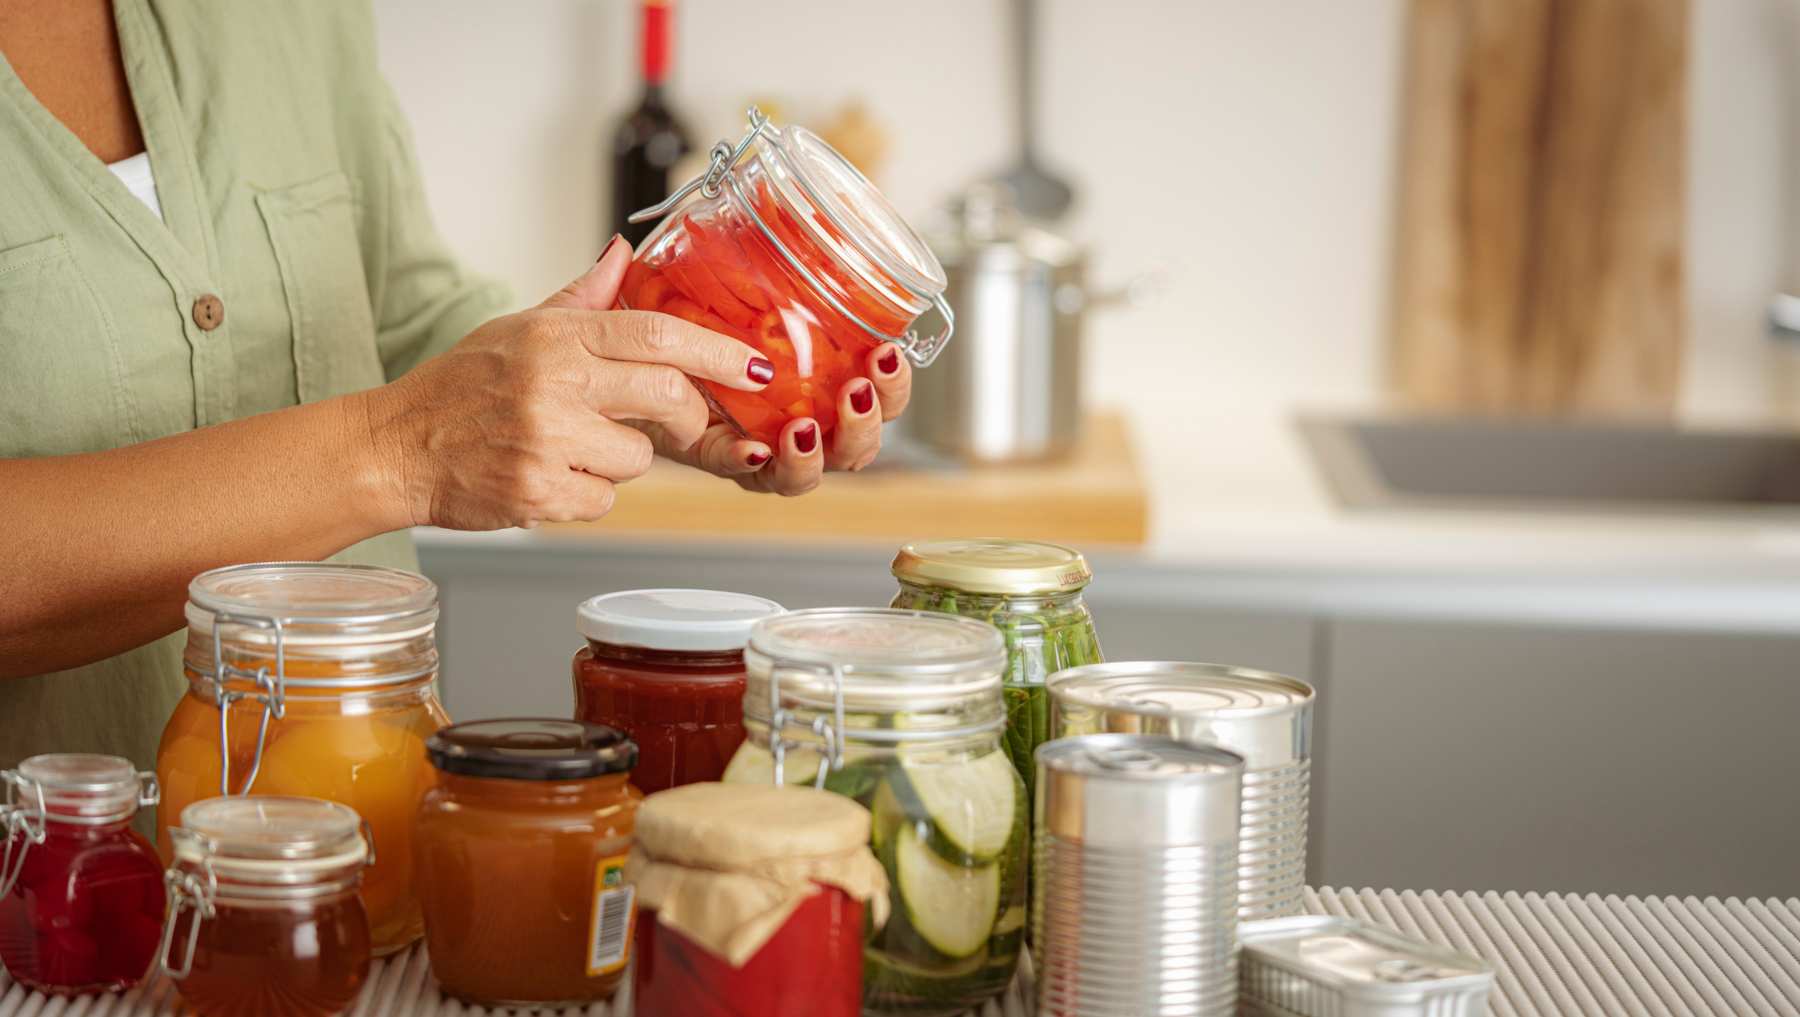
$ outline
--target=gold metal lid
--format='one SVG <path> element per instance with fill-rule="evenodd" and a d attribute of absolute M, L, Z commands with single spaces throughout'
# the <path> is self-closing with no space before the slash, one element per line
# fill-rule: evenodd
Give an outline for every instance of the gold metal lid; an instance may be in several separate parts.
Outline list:
<path fill-rule="evenodd" d="M 958 539 L 908 543 L 898 551 L 890 570 L 898 580 L 914 584 L 944 587 L 970 593 L 1003 594 L 1050 594 L 1074 592 L 1087 586 L 1093 575 L 1081 553 L 1067 546 L 1044 542 L 996 539 Z"/>

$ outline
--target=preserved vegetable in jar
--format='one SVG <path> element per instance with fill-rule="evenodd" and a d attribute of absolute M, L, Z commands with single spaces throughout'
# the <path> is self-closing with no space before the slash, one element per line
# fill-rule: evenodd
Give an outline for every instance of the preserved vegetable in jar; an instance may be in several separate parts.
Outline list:
<path fill-rule="evenodd" d="M 1003 688 L 1007 709 L 1006 748 L 1026 785 L 1027 801 L 1032 802 L 1035 748 L 1049 738 L 1049 703 L 1044 684 L 1057 671 L 1103 661 L 1095 626 L 1081 595 L 1093 576 L 1081 553 L 1061 545 L 1030 541 L 970 539 L 923 542 L 903 545 L 890 567 L 901 587 L 890 607 L 957 614 L 986 621 L 998 628 L 1006 642 L 1007 662 Z"/>
<path fill-rule="evenodd" d="M 434 975 L 445 992 L 470 1002 L 499 1007 L 547 1008 L 609 998 L 623 978 L 630 956 L 633 897 L 623 878 L 639 797 L 625 779 L 636 755 L 632 742 L 615 729 L 565 719 L 502 719 L 452 725 L 432 736 L 427 749 L 440 781 L 420 805 L 415 843 L 417 886 L 424 910 L 427 946 Z"/>
<path fill-rule="evenodd" d="M 791 418 L 814 417 L 826 436 L 836 427 L 838 392 L 848 380 L 863 373 L 867 354 L 883 341 L 894 342 L 916 366 L 927 366 L 952 333 L 952 314 L 941 296 L 946 279 L 936 257 L 869 181 L 824 141 L 801 127 L 778 128 L 752 108 L 749 133 L 734 146 L 724 141 L 715 147 L 709 172 L 635 220 L 674 210 L 646 240 L 623 280 L 619 306 L 674 315 L 753 346 L 774 365 L 775 379 L 760 392 L 739 391 L 708 381 L 699 382 L 715 412 L 741 435 L 775 446 L 781 430 Z M 915 319 L 934 306 L 943 320 L 940 332 L 924 338 L 911 329 Z M 698 189 L 700 197 L 678 207 L 679 202 Z"/>
<path fill-rule="evenodd" d="M 377 956 L 395 952 L 419 938 L 423 925 L 412 889 L 412 832 L 418 802 L 433 781 L 424 741 L 449 721 L 435 693 L 437 588 L 424 576 L 395 569 L 323 563 L 268 563 L 230 567 L 203 573 L 191 583 L 184 668 L 190 687 L 165 726 L 156 764 L 164 795 L 157 841 L 166 859 L 172 855 L 167 831 L 190 803 L 222 794 L 263 794 L 322 798 L 346 804 L 370 824 L 375 861 L 360 885 Z"/>
<path fill-rule="evenodd" d="M 744 690 L 743 647 L 753 624 L 782 610 L 775 602 L 747 595 L 704 590 L 664 589 L 619 592 L 590 598 L 578 608 L 577 627 L 588 643 L 573 658 L 576 719 L 622 729 L 638 746 L 638 761 L 631 774 L 632 784 L 646 794 L 689 783 L 718 780 L 743 738 L 742 699 Z"/>
<path fill-rule="evenodd" d="M 137 984 L 152 967 L 165 902 L 161 866 L 150 844 L 129 825 L 140 806 L 156 804 L 157 790 L 153 775 L 136 773 L 128 760 L 106 755 L 52 754 L 28 757 L 14 770 L 0 770 L 0 832 L 6 839 L 0 853 L 0 961 L 13 980 L 30 989 L 60 996 L 122 990 Z"/>
<path fill-rule="evenodd" d="M 637 1017 L 856 1017 L 861 1013 L 864 927 L 881 928 L 887 919 L 887 879 L 868 847 L 870 820 L 867 810 L 841 796 L 808 788 L 697 783 L 648 797 L 640 813 L 638 835 L 626 872 L 640 901 L 633 997 Z"/>
<path fill-rule="evenodd" d="M 188 806 L 171 832 L 175 858 L 167 874 L 171 905 L 161 946 L 161 963 L 193 1013 L 201 1017 L 257 1017 L 268 1013 L 291 1017 L 321 1017 L 341 1011 L 354 1001 L 367 978 L 371 955 L 369 922 L 356 888 L 370 855 L 361 820 L 349 807 L 319 799 L 282 796 L 220 797 Z"/>
<path fill-rule="evenodd" d="M 1001 694 L 1005 647 L 995 627 L 968 619 L 903 610 L 842 608 L 791 612 L 758 624 L 746 649 L 745 741 L 726 773 L 728 783 L 817 785 L 852 798 L 872 811 L 871 847 L 888 875 L 893 915 L 868 938 L 864 972 L 865 1013 L 950 1016 L 1002 993 L 1013 977 L 1025 931 L 1027 828 L 1023 783 L 1001 745 L 1005 717 Z"/>

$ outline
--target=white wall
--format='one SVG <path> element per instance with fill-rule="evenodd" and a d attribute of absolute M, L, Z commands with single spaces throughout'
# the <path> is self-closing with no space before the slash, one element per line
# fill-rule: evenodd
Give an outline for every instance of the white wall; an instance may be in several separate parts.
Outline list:
<path fill-rule="evenodd" d="M 1096 277 L 1103 283 L 1155 268 L 1168 274 L 1168 292 L 1154 307 L 1108 312 L 1092 322 L 1089 376 L 1095 401 L 1137 407 L 1142 425 L 1166 432 L 1177 424 L 1226 419 L 1241 405 L 1278 410 L 1297 403 L 1363 401 L 1379 393 L 1385 348 L 1405 0 L 1108 0 L 1045 0 L 1042 128 L 1049 162 L 1077 185 L 1081 203 L 1070 229 L 1093 246 Z M 514 282 L 522 299 L 550 291 L 587 264 L 601 245 L 602 141 L 617 115 L 635 101 L 635 7 L 627 0 L 538 0 L 502 5 L 470 0 L 379 0 L 384 63 L 413 121 L 442 230 L 471 261 Z M 817 118 L 857 94 L 887 123 L 895 145 L 882 184 L 903 210 L 920 215 L 960 184 L 1007 161 L 1011 149 L 1006 0 L 918 0 L 905 6 L 857 0 L 680 0 L 674 93 L 702 144 L 736 132 L 747 99 L 777 95 L 796 119 Z M 1698 410 L 1738 410 L 1762 399 L 1762 306 L 1790 273 L 1787 188 L 1796 157 L 1790 131 L 1795 0 L 1694 0 L 1690 274 L 1693 344 L 1687 403 Z"/>

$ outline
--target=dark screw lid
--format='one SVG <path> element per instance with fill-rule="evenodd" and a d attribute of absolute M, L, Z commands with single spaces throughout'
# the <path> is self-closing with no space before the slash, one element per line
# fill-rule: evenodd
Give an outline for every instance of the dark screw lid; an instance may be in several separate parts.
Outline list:
<path fill-rule="evenodd" d="M 443 772 L 474 777 L 540 781 L 576 780 L 626 772 L 636 763 L 638 747 L 624 732 L 603 725 L 548 718 L 517 718 L 467 722 L 449 726 L 432 735 L 427 744 L 427 755 L 433 765 Z"/>

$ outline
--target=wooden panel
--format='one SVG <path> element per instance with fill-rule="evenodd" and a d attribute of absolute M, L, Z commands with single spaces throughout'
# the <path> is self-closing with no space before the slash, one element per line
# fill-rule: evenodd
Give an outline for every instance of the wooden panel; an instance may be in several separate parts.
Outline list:
<path fill-rule="evenodd" d="M 1397 273 L 1395 379 L 1402 396 L 1426 409 L 1596 413 L 1635 416 L 1665 414 L 1675 405 L 1684 328 L 1683 247 L 1687 0 L 1413 0 Z"/>
<path fill-rule="evenodd" d="M 747 493 L 730 483 L 675 464 L 659 462 L 648 475 L 621 488 L 615 509 L 597 523 L 544 526 L 546 533 L 637 532 L 744 537 L 768 536 L 878 539 L 882 541 L 996 535 L 1020 539 L 1056 540 L 1082 546 L 1097 544 L 1138 545 L 1146 539 L 1148 510 L 1146 491 L 1122 416 L 1107 413 L 1090 419 L 1082 443 L 1068 459 L 1053 463 L 927 471 L 882 471 L 830 475 L 818 489 L 797 499 Z"/>

